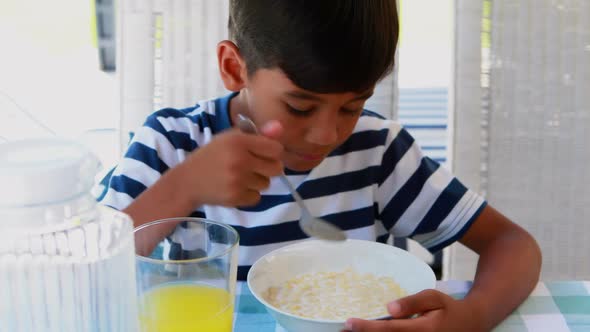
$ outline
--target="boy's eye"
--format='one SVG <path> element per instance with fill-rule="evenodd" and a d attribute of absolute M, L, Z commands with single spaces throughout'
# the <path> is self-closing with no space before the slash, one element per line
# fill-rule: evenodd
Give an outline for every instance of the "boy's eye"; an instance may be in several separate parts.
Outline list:
<path fill-rule="evenodd" d="M 295 108 L 287 104 L 287 109 L 289 112 L 290 113 L 296 116 L 307 117 L 305 116 L 310 116 L 312 113 L 312 109 L 308 110 L 303 110 Z"/>

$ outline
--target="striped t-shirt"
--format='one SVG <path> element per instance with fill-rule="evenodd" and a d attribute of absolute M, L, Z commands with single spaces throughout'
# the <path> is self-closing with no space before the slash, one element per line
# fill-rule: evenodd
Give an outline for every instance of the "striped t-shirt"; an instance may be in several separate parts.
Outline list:
<path fill-rule="evenodd" d="M 305 172 L 296 172 L 286 169 L 285 173 L 305 201 L 312 214 L 334 223 L 346 231 L 349 238 L 385 242 L 389 236 L 413 238 L 433 253 L 459 239 L 483 209 L 485 202 L 479 195 L 468 189 L 436 162 L 425 156 L 411 135 L 397 123 L 365 110 L 362 114 L 351 136 L 315 168 Z M 179 164 L 193 151 L 210 142 L 214 135 L 230 128 L 229 102 L 235 93 L 224 97 L 199 103 L 193 107 L 185 109 L 163 109 L 152 114 L 135 134 L 124 157 L 113 172 L 102 203 L 120 210 L 124 209 L 143 191 L 155 183 L 163 173 Z M 226 223 L 234 227 L 240 235 L 238 278 L 245 279 L 249 267 L 259 258 L 270 251 L 308 238 L 299 227 L 300 210 L 280 178 L 272 178 L 270 187 L 261 193 L 261 201 L 255 206 L 235 208 L 208 205 L 196 206 L 192 215 Z"/>

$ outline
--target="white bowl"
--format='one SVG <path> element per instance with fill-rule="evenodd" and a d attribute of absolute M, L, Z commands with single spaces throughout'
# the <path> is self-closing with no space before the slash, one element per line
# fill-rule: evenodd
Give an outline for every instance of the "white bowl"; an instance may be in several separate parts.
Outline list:
<path fill-rule="evenodd" d="M 262 296 L 269 287 L 276 287 L 300 274 L 327 271 L 341 271 L 350 267 L 360 273 L 370 273 L 377 276 L 388 276 L 393 278 L 409 295 L 435 287 L 436 279 L 432 270 L 425 262 L 404 250 L 388 245 L 375 242 L 349 239 L 343 242 L 330 242 L 318 240 L 307 241 L 284 247 L 271 252 L 261 258 L 253 265 L 248 274 L 248 285 L 254 296 L 261 302 L 280 325 L 289 332 L 339 332 L 344 329 L 345 320 L 326 320 L 305 318 L 278 309 L 269 304 Z"/>

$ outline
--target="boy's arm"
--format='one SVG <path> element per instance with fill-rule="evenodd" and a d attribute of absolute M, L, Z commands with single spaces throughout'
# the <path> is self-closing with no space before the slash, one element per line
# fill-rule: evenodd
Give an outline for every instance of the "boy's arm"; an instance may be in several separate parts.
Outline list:
<path fill-rule="evenodd" d="M 523 302 L 535 286 L 539 278 L 541 263 L 541 252 L 535 240 L 523 229 L 509 220 L 488 204 L 460 241 L 480 255 L 473 287 L 463 300 L 455 300 L 447 295 L 435 290 L 428 290 L 396 301 L 388 305 L 389 313 L 395 318 L 409 317 L 419 313 L 420 317 L 413 319 L 396 319 L 388 321 L 366 321 L 358 319 L 347 320 L 347 329 L 355 332 L 416 331 L 488 331 L 498 324 Z"/>
<path fill-rule="evenodd" d="M 260 198 L 260 191 L 268 187 L 271 177 L 282 173 L 283 168 L 279 158 L 282 151 L 282 145 L 273 139 L 273 135 L 278 135 L 282 129 L 277 122 L 263 128 L 263 136 L 245 134 L 238 130 L 230 130 L 217 136 L 208 144 L 191 153 L 184 161 L 164 173 L 161 178 L 143 192 L 124 210 L 133 219 L 135 228 L 151 221 L 167 218 L 188 216 L 196 208 L 205 204 L 232 206 L 254 205 Z M 152 231 L 142 233 L 143 237 L 136 236 L 136 251 L 143 255 L 149 254 L 157 243 L 170 234 L 178 223 L 170 223 L 164 226 L 154 227 Z"/>
<path fill-rule="evenodd" d="M 192 199 L 194 188 L 190 188 L 186 185 L 187 177 L 185 174 L 186 165 L 181 164 L 176 167 L 171 169 L 167 172 L 155 183 L 141 194 L 126 208 L 123 211 L 133 219 L 135 228 L 147 222 L 166 218 L 188 216 L 199 204 Z"/>
<path fill-rule="evenodd" d="M 182 163 L 180 165 L 168 171 L 152 186 L 147 189 L 141 194 L 123 211 L 131 217 L 135 228 L 148 222 L 166 218 L 186 216 L 190 214 L 196 205 L 190 198 L 192 194 L 185 185 L 186 179 L 184 172 L 186 168 Z M 153 251 L 154 247 L 174 230 L 178 223 L 173 222 L 150 227 L 147 231 L 140 232 L 135 235 L 135 245 L 137 253 L 144 256 L 148 256 Z"/>
<path fill-rule="evenodd" d="M 532 236 L 519 226 L 515 224 L 492 207 L 487 205 L 480 215 L 463 237 L 460 242 L 479 254 L 479 259 L 476 274 L 472 288 L 463 301 L 480 312 L 479 318 L 484 322 L 488 330 L 499 323 L 523 302 L 533 289 L 538 281 L 542 261 L 540 248 Z"/>
<path fill-rule="evenodd" d="M 283 148 L 275 139 L 282 132 L 282 128 L 278 122 L 272 120 L 261 129 L 262 135 L 249 135 L 233 129 L 217 135 L 211 142 L 193 152 L 182 162 L 164 173 L 160 179 L 142 193 L 129 205 L 123 211 L 132 217 L 135 227 L 150 221 L 166 218 L 188 216 L 196 208 L 205 204 L 228 206 L 244 206 L 256 204 L 260 198 L 260 191 L 268 187 L 271 177 L 282 174 L 283 168 L 280 158 Z"/>

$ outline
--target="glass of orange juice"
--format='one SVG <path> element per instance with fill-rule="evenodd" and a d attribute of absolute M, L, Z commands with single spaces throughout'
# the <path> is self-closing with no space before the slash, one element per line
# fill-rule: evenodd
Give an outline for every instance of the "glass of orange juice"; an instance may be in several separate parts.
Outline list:
<path fill-rule="evenodd" d="M 233 315 L 237 270 L 237 261 L 239 237 L 235 229 L 222 223 L 200 218 L 170 218 L 147 223 L 135 229 L 137 281 L 139 300 L 139 319 L 142 332 L 232 332 Z"/>

